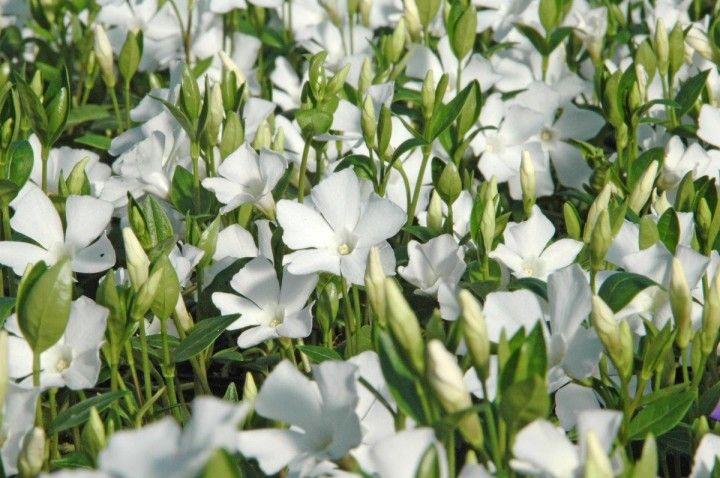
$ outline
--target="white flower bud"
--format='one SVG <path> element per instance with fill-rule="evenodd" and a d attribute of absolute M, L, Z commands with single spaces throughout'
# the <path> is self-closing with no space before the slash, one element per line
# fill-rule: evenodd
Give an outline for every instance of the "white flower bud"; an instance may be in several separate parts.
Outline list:
<path fill-rule="evenodd" d="M 658 18 L 656 24 L 654 39 L 654 46 L 655 52 L 658 62 L 658 68 L 662 74 L 667 74 L 669 63 L 669 43 L 668 34 L 664 22 L 662 18 Z"/>
<path fill-rule="evenodd" d="M 412 39 L 417 41 L 421 37 L 422 27 L 417 6 L 415 0 L 403 0 L 404 8 L 404 14 L 403 14 L 406 24 L 408 30 Z"/>
<path fill-rule="evenodd" d="M 431 231 L 438 232 L 442 231 L 443 223 L 442 200 L 440 196 L 436 190 L 433 190 L 428 207 L 427 214 L 427 226 Z"/>
<path fill-rule="evenodd" d="M 434 339 L 429 342 L 427 363 L 428 381 L 435 395 L 445 410 L 450 413 L 458 412 L 470 408 L 472 404 L 469 392 L 464 384 L 462 371 L 458 365 L 456 357 L 448 351 L 440 340 Z M 477 414 L 473 412 L 468 412 L 458 421 L 458 428 L 467 441 L 475 448 L 483 447 L 483 434 L 481 425 Z"/>
<path fill-rule="evenodd" d="M 657 161 L 653 161 L 644 172 L 636 184 L 628 200 L 628 207 L 636 213 L 639 213 L 647 202 L 653 189 L 658 170 L 659 165 Z"/>
<path fill-rule="evenodd" d="M 685 42 L 695 51 L 704 58 L 712 61 L 713 57 L 713 51 L 707 36 L 705 32 L 700 28 L 692 26 L 685 36 Z"/>
<path fill-rule="evenodd" d="M 138 290 L 148 280 L 150 261 L 142 246 L 133 231 L 131 227 L 125 227 L 122 232 L 123 236 L 124 246 L 126 256 L 127 268 L 134 290 Z"/>
<path fill-rule="evenodd" d="M 585 464 L 585 477 L 600 478 L 613 478 L 614 474 L 612 469 L 612 465 L 599 440 L 594 431 L 589 431 L 586 437 L 587 454 Z"/>
<path fill-rule="evenodd" d="M 483 240 L 483 244 L 486 255 L 493 250 L 493 242 L 495 237 L 496 227 L 495 207 L 494 200 L 486 200 L 484 207 L 480 225 L 480 232 Z"/>
<path fill-rule="evenodd" d="M 38 475 L 42 469 L 45 458 L 45 446 L 46 436 L 43 428 L 35 427 L 25 435 L 20 453 L 18 457 L 18 469 L 20 477 L 33 477 Z"/>
<path fill-rule="evenodd" d="M 521 155 L 520 178 L 521 188 L 525 213 L 529 216 L 536 201 L 536 182 L 535 171 L 531 156 L 528 150 L 524 150 Z"/>
<path fill-rule="evenodd" d="M 100 67 L 103 78 L 106 84 L 109 88 L 113 88 L 115 86 L 116 82 L 114 71 L 113 50 L 104 28 L 100 24 L 96 24 L 94 32 L 94 50 L 96 58 Z"/>
<path fill-rule="evenodd" d="M 685 349 L 689 343 L 692 335 L 692 324 L 691 320 L 692 312 L 692 298 L 685 274 L 683 270 L 682 264 L 679 259 L 673 258 L 672 262 L 669 292 L 671 307 L 678 332 L 676 338 L 676 343 L 680 349 Z"/>
<path fill-rule="evenodd" d="M 224 66 L 227 70 L 231 71 L 235 74 L 236 78 L 237 86 L 239 87 L 246 82 L 246 77 L 236 64 L 225 52 L 221 50 L 218 54 Z"/>

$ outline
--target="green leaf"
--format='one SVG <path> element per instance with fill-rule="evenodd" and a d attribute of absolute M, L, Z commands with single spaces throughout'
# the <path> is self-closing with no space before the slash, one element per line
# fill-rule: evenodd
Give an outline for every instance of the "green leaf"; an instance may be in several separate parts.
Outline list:
<path fill-rule="evenodd" d="M 617 312 L 625 306 L 640 292 L 646 288 L 657 284 L 647 277 L 637 274 L 625 272 L 620 272 L 612 275 L 605 280 L 599 290 L 599 295 L 611 309 L 613 312 Z"/>
<path fill-rule="evenodd" d="M 335 171 L 340 171 L 349 167 L 353 167 L 354 171 L 361 177 L 369 180 L 374 183 L 376 182 L 376 178 L 377 176 L 375 164 L 369 157 L 365 155 L 354 154 L 344 157 L 338 164 L 335 169 Z"/>
<path fill-rule="evenodd" d="M 151 95 L 151 99 L 152 98 L 158 101 L 164 105 L 178 122 L 188 135 L 191 141 L 195 141 L 197 137 L 197 133 L 191 121 L 182 110 L 177 106 L 164 99 L 157 97 Z"/>
<path fill-rule="evenodd" d="M 63 336 L 69 317 L 73 286 L 73 280 L 70 260 L 66 258 L 44 271 L 25 289 L 18 296 L 18 323 L 24 337 L 32 350 L 36 353 L 41 353 L 56 343 Z"/>
<path fill-rule="evenodd" d="M 377 349 L 383 375 L 388 385 L 388 387 L 400 410 L 406 415 L 412 418 L 417 423 L 423 422 L 424 415 L 420 401 L 416 389 L 416 380 L 413 374 L 404 364 L 390 336 L 387 332 L 381 332 L 378 337 Z"/>
<path fill-rule="evenodd" d="M 426 141 L 430 142 L 434 140 L 449 127 L 450 127 L 457 117 L 462 109 L 473 86 L 471 82 L 448 103 L 437 108 L 427 126 Z"/>
<path fill-rule="evenodd" d="M 30 144 L 26 139 L 12 142 L 7 153 L 7 161 L 5 165 L 4 176 L 15 184 L 19 190 L 24 186 L 31 174 L 34 163 L 34 154 Z"/>
<path fill-rule="evenodd" d="M 241 469 L 238 466 L 237 462 L 229 453 L 222 449 L 216 449 L 211 455 L 203 470 L 199 476 L 199 478 L 240 478 L 245 476 Z"/>
<path fill-rule="evenodd" d="M 515 26 L 520 33 L 527 38 L 538 52 L 542 55 L 547 55 L 552 51 L 548 51 L 549 47 L 542 34 L 532 27 L 527 25 L 517 23 Z"/>
<path fill-rule="evenodd" d="M 679 220 L 676 213 L 673 208 L 668 208 L 662 215 L 658 221 L 657 225 L 659 238 L 672 254 L 674 254 L 680 237 L 680 227 Z"/>
<path fill-rule="evenodd" d="M 649 433 L 659 436 L 673 429 L 683 418 L 696 398 L 696 393 L 692 390 L 688 390 L 683 388 L 654 401 L 645 406 L 629 423 L 628 434 L 631 440 L 638 440 L 643 438 Z"/>
<path fill-rule="evenodd" d="M 78 125 L 87 122 L 105 119 L 110 117 L 110 113 L 104 106 L 93 104 L 86 104 L 72 109 L 68 115 L 67 126 L 70 127 Z"/>
<path fill-rule="evenodd" d="M 100 150 L 105 151 L 109 150 L 111 145 L 111 139 L 105 136 L 95 134 L 91 133 L 86 133 L 81 136 L 74 139 L 74 142 L 78 144 L 95 148 Z"/>
<path fill-rule="evenodd" d="M 20 98 L 20 103 L 24 114 L 29 120 L 33 129 L 42 143 L 46 143 L 49 138 L 48 127 L 48 119 L 40 100 L 24 79 L 23 79 L 16 72 L 15 79 L 16 89 Z"/>
<path fill-rule="evenodd" d="M 544 377 L 533 376 L 524 380 L 512 383 L 502 395 L 499 408 L 503 418 L 508 422 L 519 428 L 529 423 L 538 418 L 543 418 L 547 415 L 550 405 L 549 397 Z"/>
<path fill-rule="evenodd" d="M 49 433 L 57 433 L 80 425 L 86 422 L 88 419 L 90 411 L 94 406 L 100 413 L 117 400 L 130 392 L 126 390 L 118 390 L 104 393 L 104 394 L 88 398 L 78 403 L 59 413 L 55 419 L 51 422 L 49 429 Z"/>
<path fill-rule="evenodd" d="M 199 321 L 191 330 L 185 339 L 183 339 L 175 350 L 174 358 L 176 363 L 191 359 L 213 344 L 214 342 L 240 315 L 236 314 L 231 315 L 214 317 Z"/>
<path fill-rule="evenodd" d="M 518 279 L 514 282 L 522 289 L 527 289 L 539 296 L 547 301 L 548 300 L 547 283 L 539 279 L 530 277 Z"/>
<path fill-rule="evenodd" d="M 163 255 L 154 266 L 154 270 L 161 269 L 161 279 L 151 307 L 152 312 L 161 320 L 167 320 L 175 309 L 180 293 L 180 286 L 176 271 L 167 256 Z"/>
<path fill-rule="evenodd" d="M 418 147 L 426 145 L 425 139 L 420 138 L 410 138 L 399 145 L 397 149 L 393 152 L 393 162 L 400 158 L 404 154 Z"/>
<path fill-rule="evenodd" d="M 686 114 L 693 106 L 701 94 L 705 86 L 710 71 L 709 69 L 699 73 L 685 81 L 681 86 L 675 98 L 675 102 L 679 105 L 677 109 L 677 116 L 679 118 Z"/>
<path fill-rule="evenodd" d="M 314 345 L 297 345 L 295 348 L 302 352 L 315 363 L 320 363 L 327 360 L 342 360 L 341 355 L 332 348 Z"/>

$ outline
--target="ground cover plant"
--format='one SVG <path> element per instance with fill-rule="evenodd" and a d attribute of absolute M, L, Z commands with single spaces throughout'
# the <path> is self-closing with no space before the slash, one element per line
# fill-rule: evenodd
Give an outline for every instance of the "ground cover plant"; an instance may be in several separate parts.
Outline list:
<path fill-rule="evenodd" d="M 0 9 L 0 475 L 24 477 L 456 477 L 720 477 L 720 372 L 717 343 L 720 326 L 720 3 L 694 0 L 2 0 Z"/>

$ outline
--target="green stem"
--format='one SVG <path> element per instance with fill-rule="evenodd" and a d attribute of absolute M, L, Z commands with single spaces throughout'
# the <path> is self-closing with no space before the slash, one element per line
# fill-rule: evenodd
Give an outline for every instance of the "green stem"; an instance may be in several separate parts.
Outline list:
<path fill-rule="evenodd" d="M 130 110 L 131 112 L 130 89 L 130 83 L 129 79 L 124 81 L 124 96 L 126 115 L 126 129 L 129 129 L 131 125 Z"/>
<path fill-rule="evenodd" d="M 147 336 L 145 328 L 145 319 L 141 317 L 139 326 L 141 350 L 141 356 L 144 384 L 145 400 L 146 404 L 152 399 L 152 382 L 150 368 L 150 361 L 148 351 L 148 347 Z"/>
<path fill-rule="evenodd" d="M 41 173 L 41 187 L 43 192 L 47 193 L 47 166 L 49 154 L 50 149 L 48 145 L 42 144 L 41 147 L 41 164 L 42 168 Z"/>
<path fill-rule="evenodd" d="M 298 202 L 302 203 L 304 198 L 305 174 L 306 172 L 310 146 L 311 146 L 311 140 L 307 138 L 304 146 L 300 167 L 298 182 Z"/>
<path fill-rule="evenodd" d="M 120 111 L 119 104 L 116 93 L 114 89 L 108 86 L 109 95 L 110 95 L 112 102 L 115 115 L 115 118 L 117 126 L 117 131 L 122 131 L 123 123 Z"/>
<path fill-rule="evenodd" d="M 175 369 L 171 359 L 168 341 L 167 324 L 168 317 L 163 319 L 157 318 L 160 320 L 161 328 L 162 354 L 163 359 L 162 368 L 163 377 L 166 384 L 167 394 L 169 400 L 173 415 L 178 421 L 182 421 L 182 417 L 178 406 L 177 395 L 175 387 Z"/>
<path fill-rule="evenodd" d="M 419 199 L 423 179 L 430 156 L 430 147 L 428 146 L 423 147 L 423 156 L 410 204 L 408 208 L 408 212 L 407 225 L 411 225 L 414 219 L 415 213 Z"/>

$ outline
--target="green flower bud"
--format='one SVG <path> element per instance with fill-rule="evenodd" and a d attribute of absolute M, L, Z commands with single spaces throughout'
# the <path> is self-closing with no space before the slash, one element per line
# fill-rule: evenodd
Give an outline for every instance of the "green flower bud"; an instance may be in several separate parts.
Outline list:
<path fill-rule="evenodd" d="M 404 48 L 406 32 L 406 27 L 404 19 L 402 17 L 397 24 L 392 34 L 388 43 L 387 60 L 391 63 L 395 63 L 399 61 L 402 55 Z"/>
<path fill-rule="evenodd" d="M 623 321 L 618 322 L 615 318 L 613 312 L 599 296 L 594 295 L 592 299 L 592 309 L 591 318 L 592 324 L 608 355 L 615 365 L 622 377 L 628 378 L 632 372 L 632 356 L 633 352 L 632 343 L 632 334 L 627 323 Z"/>
<path fill-rule="evenodd" d="M 644 172 L 636 184 L 628 200 L 628 207 L 634 212 L 639 214 L 642 209 L 649 199 L 653 189 L 659 166 L 657 161 L 653 161 Z"/>
<path fill-rule="evenodd" d="M 490 345 L 485 319 L 480 304 L 474 296 L 468 290 L 461 290 L 458 296 L 461 312 L 460 322 L 465 342 L 474 367 L 482 380 L 488 379 L 489 371 Z"/>
<path fill-rule="evenodd" d="M 450 40 L 452 50 L 458 60 L 463 60 L 472 50 L 474 45 L 477 26 L 477 11 L 474 4 L 471 1 L 464 9 L 454 23 Z"/>
<path fill-rule="evenodd" d="M 378 150 L 381 158 L 385 158 L 391 156 L 390 146 L 390 142 L 392 135 L 392 118 L 390 109 L 384 105 L 380 108 L 380 117 L 378 123 L 378 129 L 377 133 L 378 137 Z"/>
<path fill-rule="evenodd" d="M 461 412 L 473 406 L 469 392 L 464 384 L 462 371 L 458 365 L 456 357 L 447 350 L 440 340 L 434 339 L 428 344 L 427 353 L 427 373 L 430 386 L 441 405 L 449 413 Z M 483 430 L 478 416 L 475 412 L 469 411 L 458 422 L 458 428 L 463 436 L 473 448 L 478 449 L 483 446 Z"/>
<path fill-rule="evenodd" d="M 96 408 L 95 407 L 91 407 L 88 420 L 83 428 L 81 436 L 81 442 L 84 450 L 94 460 L 98 454 L 106 445 L 106 434 L 103 422 Z"/>
<path fill-rule="evenodd" d="M 229 111 L 227 115 L 224 125 L 219 147 L 221 158 L 224 159 L 239 148 L 245 141 L 244 127 L 238 114 L 234 111 Z"/>
<path fill-rule="evenodd" d="M 669 41 L 667 31 L 664 22 L 661 18 L 657 18 L 654 40 L 654 47 L 658 68 L 661 74 L 667 74 L 669 63 Z"/>
<path fill-rule="evenodd" d="M 493 250 L 493 244 L 496 232 L 496 220 L 495 213 L 496 213 L 494 200 L 486 200 L 485 203 L 480 225 L 480 231 L 483 242 L 483 246 L 486 254 Z"/>
<path fill-rule="evenodd" d="M 681 350 L 686 348 L 692 337 L 692 298 L 685 274 L 679 259 L 673 257 L 669 289 L 669 294 L 672 312 L 678 332 L 676 338 L 676 343 Z"/>
<path fill-rule="evenodd" d="M 251 403 L 254 401 L 258 393 L 257 385 L 251 372 L 246 372 L 242 395 L 243 401 L 247 401 Z"/>
<path fill-rule="evenodd" d="M 570 238 L 577 240 L 581 240 L 581 226 L 579 214 L 577 210 L 573 204 L 569 202 L 565 202 L 563 206 L 563 213 L 565 228 Z"/>
<path fill-rule="evenodd" d="M 424 345 L 422 337 L 422 331 L 414 312 L 406 300 L 398 283 L 391 278 L 386 278 L 384 284 L 386 303 L 386 317 L 391 333 L 402 349 L 409 364 L 417 373 L 422 374 L 425 368 L 424 357 Z"/>
<path fill-rule="evenodd" d="M 369 95 L 364 97 L 361 113 L 361 126 L 364 139 L 369 148 L 372 148 L 375 144 L 375 140 L 377 124 L 375 116 L 375 108 L 372 99 Z"/>
<path fill-rule="evenodd" d="M 273 138 L 271 149 L 276 152 L 283 153 L 285 149 L 285 138 L 284 129 L 276 128 Z"/>
<path fill-rule="evenodd" d="M 126 37 L 126 40 L 120 52 L 118 59 L 118 68 L 126 83 L 130 81 L 137 71 L 142 55 L 141 44 L 139 40 L 138 35 L 135 31 L 129 30 Z"/>
<path fill-rule="evenodd" d="M 669 72 L 672 76 L 679 71 L 685 60 L 685 35 L 679 21 L 675 25 L 671 31 L 668 38 L 669 44 Z"/>
<path fill-rule="evenodd" d="M 428 70 L 423 83 L 421 93 L 423 114 L 426 119 L 432 118 L 435 101 L 435 82 L 432 70 Z"/>
<path fill-rule="evenodd" d="M 343 87 L 345 83 L 347 77 L 350 70 L 350 64 L 346 64 L 329 80 L 326 89 L 327 96 L 334 95 L 340 91 Z"/>
<path fill-rule="evenodd" d="M 658 197 L 656 188 L 652 193 L 651 198 L 653 207 L 658 215 L 662 215 L 666 210 L 672 207 L 671 203 L 667 199 L 666 191 L 663 191 Z"/>
<path fill-rule="evenodd" d="M 698 202 L 698 204 L 695 215 L 696 221 L 704 237 L 706 236 L 710 228 L 712 220 L 712 213 L 710 209 L 706 199 L 702 196 Z"/>
<path fill-rule="evenodd" d="M 607 183 L 600 192 L 589 209 L 583 232 L 583 240 L 586 244 L 590 244 L 591 237 L 600 213 L 608 208 L 609 202 L 613 189 L 612 183 Z"/>
<path fill-rule="evenodd" d="M 207 111 L 208 112 L 203 129 L 204 139 L 207 145 L 214 146 L 218 144 L 218 139 L 225 115 L 221 89 L 219 84 L 215 83 L 206 95 L 206 99 L 209 103 Z"/>
<path fill-rule="evenodd" d="M 359 79 L 358 84 L 358 93 L 363 96 L 367 90 L 373 83 L 374 78 L 374 74 L 371 61 L 369 57 L 366 57 L 363 61 L 361 67 Z"/>
<path fill-rule="evenodd" d="M 258 150 L 263 149 L 267 149 L 271 146 L 272 140 L 272 134 L 270 126 L 267 119 L 264 119 L 260 124 L 256 132 L 252 145 L 254 149 Z"/>
<path fill-rule="evenodd" d="M 191 121 L 196 120 L 199 116 L 201 109 L 201 100 L 200 91 L 195 78 L 192 72 L 188 66 L 184 65 L 182 69 L 180 93 L 180 103 L 183 110 Z"/>
<path fill-rule="evenodd" d="M 611 244 L 613 238 L 610 225 L 609 214 L 607 210 L 603 210 L 600 215 L 592 234 L 590 243 L 591 261 L 593 270 L 597 271 L 602 269 L 604 265 L 605 256 Z"/>
<path fill-rule="evenodd" d="M 155 301 L 155 297 L 161 284 L 163 277 L 163 270 L 155 270 L 140 287 L 136 293 L 130 309 L 130 317 L 134 320 L 142 320 Z M 144 327 L 144 324 L 139 325 Z"/>
<path fill-rule="evenodd" d="M 437 14 L 440 6 L 441 0 L 416 0 L 417 10 L 418 10 L 420 22 L 424 29 L 427 29 L 428 25 L 430 24 Z"/>
<path fill-rule="evenodd" d="M 386 276 L 382 266 L 378 247 L 374 246 L 369 251 L 365 276 L 365 284 L 368 300 L 379 323 L 382 327 L 386 325 L 386 319 L 385 315 L 386 311 L 385 286 L 385 282 Z"/>
<path fill-rule="evenodd" d="M 449 208 L 456 201 L 462 191 L 462 181 L 458 170 L 453 162 L 447 162 L 438 180 L 436 188 L 440 196 Z"/>

